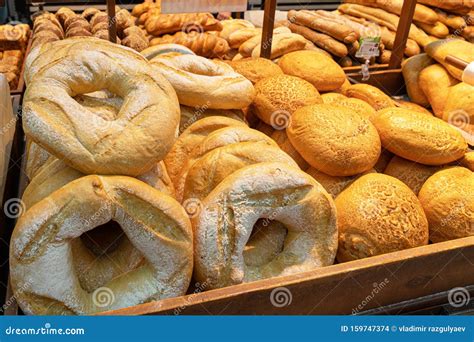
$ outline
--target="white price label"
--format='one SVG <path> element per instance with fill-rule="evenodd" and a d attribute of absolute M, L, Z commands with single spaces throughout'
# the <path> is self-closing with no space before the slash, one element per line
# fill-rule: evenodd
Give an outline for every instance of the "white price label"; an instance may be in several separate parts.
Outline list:
<path fill-rule="evenodd" d="M 380 37 L 365 37 L 360 39 L 360 45 L 359 49 L 356 54 L 357 59 L 358 58 L 367 58 L 376 57 L 380 55 L 379 44 L 380 46 Z"/>

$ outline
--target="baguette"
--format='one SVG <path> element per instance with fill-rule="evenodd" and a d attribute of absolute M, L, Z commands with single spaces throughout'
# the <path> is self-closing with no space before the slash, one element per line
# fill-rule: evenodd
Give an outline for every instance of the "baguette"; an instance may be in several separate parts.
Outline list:
<path fill-rule="evenodd" d="M 346 3 L 350 3 L 368 6 L 373 7 L 380 8 L 394 14 L 401 15 L 404 0 L 392 0 L 388 1 L 384 0 L 345 0 Z M 436 12 L 432 9 L 426 6 L 417 3 L 414 14 L 414 20 L 425 23 L 429 24 L 433 24 L 438 20 L 438 16 Z"/>
<path fill-rule="evenodd" d="M 170 33 L 174 33 L 182 30 L 187 32 L 189 30 L 193 28 L 198 28 L 199 31 L 222 31 L 222 24 L 209 13 L 185 13 L 183 14 L 160 14 L 149 17 L 145 23 L 145 27 L 148 33 L 157 36 Z"/>
<path fill-rule="evenodd" d="M 430 35 L 431 35 L 438 38 L 446 38 L 449 34 L 449 30 L 447 26 L 440 21 L 438 21 L 433 25 L 427 24 L 419 22 L 415 22 L 417 26 Z"/>
<path fill-rule="evenodd" d="M 301 11 L 290 10 L 288 13 L 288 20 L 292 23 L 294 23 L 305 26 L 326 34 L 336 39 L 345 43 L 351 43 L 355 41 L 359 38 L 356 32 L 344 25 L 341 25 L 330 20 L 313 12 L 303 10 Z"/>
<path fill-rule="evenodd" d="M 464 18 L 460 16 L 454 16 L 456 15 L 449 14 L 439 9 L 436 10 L 436 11 L 438 15 L 438 20 L 447 26 L 452 28 L 455 29 L 460 29 L 466 26 L 466 22 Z"/>
<path fill-rule="evenodd" d="M 469 11 L 470 10 L 474 9 L 474 2 L 471 0 L 448 0 L 450 1 L 442 0 L 419 0 L 418 2 L 422 4 L 428 5 L 430 6 L 447 10 L 452 11 L 468 13 Z"/>
<path fill-rule="evenodd" d="M 305 49 L 306 43 L 306 39 L 302 36 L 298 34 L 292 33 L 280 33 L 282 34 L 277 34 L 273 37 L 272 42 L 271 51 L 271 55 L 270 59 L 274 59 L 280 57 L 285 54 L 295 51 L 297 51 Z M 251 57 L 255 58 L 259 57 L 261 52 L 261 44 L 258 44 L 252 52 Z"/>
<path fill-rule="evenodd" d="M 428 107 L 430 104 L 426 96 L 420 87 L 419 82 L 419 75 L 423 69 L 435 63 L 435 61 L 425 53 L 423 53 L 412 57 L 402 62 L 402 72 L 406 86 L 407 92 L 410 99 L 413 102 L 424 107 Z"/>
<path fill-rule="evenodd" d="M 397 15 L 390 13 L 378 8 L 373 8 L 359 5 L 355 4 L 341 4 L 338 9 L 342 12 L 354 16 L 363 18 L 373 22 L 380 25 L 385 26 L 391 30 L 396 32 L 398 27 L 399 19 Z M 432 42 L 432 39 L 424 32 L 414 25 L 412 23 L 409 34 L 409 38 L 415 40 L 419 45 L 423 47 Z"/>
<path fill-rule="evenodd" d="M 237 49 L 244 43 L 248 40 L 258 35 L 261 35 L 262 30 L 259 28 L 244 28 L 246 29 L 241 29 L 237 31 L 230 34 L 228 38 L 228 42 L 231 48 L 236 49 Z"/>
<path fill-rule="evenodd" d="M 339 57 L 343 57 L 347 56 L 348 52 L 347 48 L 344 44 L 340 42 L 328 35 L 314 31 L 304 26 L 292 23 L 289 23 L 288 28 L 293 32 L 301 35 L 312 42 L 319 47 L 329 52 L 334 55 Z"/>

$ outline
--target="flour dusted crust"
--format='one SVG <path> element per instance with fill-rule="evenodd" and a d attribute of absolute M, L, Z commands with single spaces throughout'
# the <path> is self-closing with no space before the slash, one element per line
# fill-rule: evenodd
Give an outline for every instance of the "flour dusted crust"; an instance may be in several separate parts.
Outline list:
<path fill-rule="evenodd" d="M 419 198 L 428 219 L 430 234 L 430 240 L 435 243 L 474 235 L 474 173 L 466 168 L 460 167 L 455 167 L 442 170 L 436 173 L 427 180 L 421 189 L 419 194 Z"/>
<path fill-rule="evenodd" d="M 243 122 L 225 117 L 217 116 L 211 116 L 203 119 L 199 120 L 190 126 L 181 134 L 164 160 L 168 173 L 174 184 L 177 184 L 178 176 L 187 159 L 189 154 L 207 135 L 216 130 L 226 127 L 234 126 L 247 127 Z"/>
<path fill-rule="evenodd" d="M 404 183 L 405 183 L 417 196 L 421 188 L 428 178 L 438 171 L 443 167 L 439 166 L 432 166 L 420 164 L 397 156 L 394 156 L 390 162 L 385 169 L 384 173 L 398 179 Z"/>
<path fill-rule="evenodd" d="M 253 100 L 255 93 L 252 83 L 241 75 L 233 71 L 231 67 L 223 63 L 216 63 L 203 57 L 191 55 L 164 56 L 158 56 L 152 59 L 151 62 L 155 69 L 161 73 L 173 86 L 177 94 L 181 104 L 189 106 L 203 106 L 214 109 L 240 109 L 248 106 Z"/>
<path fill-rule="evenodd" d="M 332 198 L 314 179 L 296 168 L 280 163 L 261 163 L 246 167 L 230 175 L 221 183 L 204 199 L 201 212 L 193 220 L 195 235 L 195 276 L 198 281 L 206 281 L 211 288 L 216 288 L 266 278 L 303 272 L 333 263 L 337 247 L 336 213 Z M 259 218 L 270 218 L 285 225 L 291 238 L 291 244 L 287 239 L 283 249 L 278 255 L 265 265 L 253 266 L 245 264 L 243 256 L 244 247 L 249 239 L 253 227 Z"/>
<path fill-rule="evenodd" d="M 261 142 L 269 146 L 277 147 L 277 145 L 271 138 L 256 130 L 245 127 L 236 126 L 219 129 L 211 133 L 189 153 L 188 158 L 183 166 L 177 179 L 176 192 L 178 201 L 182 200 L 183 193 L 185 184 L 189 170 L 193 166 L 195 162 L 208 153 L 218 148 L 243 142 Z M 262 145 L 255 145 L 256 148 Z"/>
<path fill-rule="evenodd" d="M 269 145 L 265 142 L 240 142 L 242 143 L 233 144 L 215 149 L 209 152 L 195 162 L 189 169 L 185 182 L 183 199 L 197 199 L 202 200 L 220 183 L 228 176 L 234 172 L 246 166 L 266 162 L 279 162 L 298 168 L 294 160 L 280 149 L 278 147 Z"/>
<path fill-rule="evenodd" d="M 27 139 L 26 144 L 26 161 L 25 172 L 28 179 L 31 180 L 35 174 L 38 170 L 48 159 L 51 155 L 46 151 L 30 139 Z"/>
<path fill-rule="evenodd" d="M 255 84 L 256 95 L 252 106 L 255 113 L 261 120 L 270 125 L 275 126 L 278 113 L 288 113 L 285 115 L 291 115 L 297 109 L 304 106 L 323 102 L 321 96 L 315 87 L 308 82 L 295 76 L 283 75 L 271 76 L 260 81 Z"/>
<path fill-rule="evenodd" d="M 380 155 L 381 148 L 380 141 L 377 131 L 370 121 L 362 117 L 352 110 L 342 107 L 324 104 L 318 104 L 301 108 L 294 112 L 290 125 L 287 129 L 288 137 L 295 148 L 311 166 L 329 175 L 336 176 L 350 176 L 367 171 L 374 167 Z"/>
<path fill-rule="evenodd" d="M 10 274 L 13 291 L 20 306 L 25 313 L 42 315 L 89 314 L 131 306 L 149 301 L 184 295 L 191 279 L 193 257 L 192 250 L 192 229 L 186 212 L 174 199 L 133 178 L 122 176 L 96 176 L 92 175 L 77 179 L 38 202 L 21 216 L 14 230 L 10 246 Z M 128 240 L 127 245 L 119 245 L 114 262 L 121 267 L 114 267 L 109 259 L 101 259 L 96 269 L 88 267 L 87 263 L 94 260 L 79 239 L 80 235 L 113 219 L 120 225 Z M 105 287 L 114 295 L 108 306 L 98 305 L 93 292 L 100 287 Z M 131 260 L 142 260 L 138 265 L 130 265 Z"/>
<path fill-rule="evenodd" d="M 337 256 L 338 261 L 343 262 L 387 253 L 428 244 L 428 223 L 420 203 L 415 195 L 404 183 L 387 175 L 372 173 L 361 177 L 344 190 L 336 199 L 337 216 L 339 235 L 339 246 Z"/>
<path fill-rule="evenodd" d="M 379 133 L 382 145 L 390 151 L 399 156 L 409 160 L 428 165 L 442 165 L 461 158 L 465 153 L 467 149 L 467 143 L 458 131 L 445 122 L 437 118 L 419 112 L 407 110 L 402 108 L 388 108 L 380 111 L 373 122 Z"/>
<path fill-rule="evenodd" d="M 344 94 L 345 95 L 352 98 L 357 98 L 364 101 L 368 103 L 376 110 L 380 110 L 385 108 L 392 107 L 395 105 L 393 100 L 381 90 L 373 86 L 366 84 L 354 84 L 345 89 Z"/>
<path fill-rule="evenodd" d="M 53 155 L 65 160 L 67 164 L 86 174 L 121 174 L 134 176 L 144 173 L 165 156 L 173 144 L 179 126 L 179 106 L 175 92 L 167 80 L 154 70 L 143 57 L 128 58 L 124 55 L 119 58 L 114 57 L 123 47 L 116 45 L 112 47 L 97 47 L 92 50 L 79 49 L 73 54 L 68 54 L 43 68 L 36 73 L 28 86 L 23 104 L 23 125 L 26 135 Z M 108 120 L 79 104 L 72 96 L 96 91 L 107 89 L 125 100 L 115 120 Z M 75 47 L 82 44 L 75 43 Z"/>

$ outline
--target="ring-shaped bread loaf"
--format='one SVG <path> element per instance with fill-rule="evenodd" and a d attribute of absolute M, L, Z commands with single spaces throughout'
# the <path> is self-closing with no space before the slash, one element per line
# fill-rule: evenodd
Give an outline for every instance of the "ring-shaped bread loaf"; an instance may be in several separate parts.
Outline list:
<path fill-rule="evenodd" d="M 333 264 L 337 248 L 337 234 L 335 205 L 330 195 L 311 177 L 297 168 L 281 163 L 261 163 L 245 167 L 230 175 L 213 190 L 202 202 L 202 210 L 193 220 L 195 260 L 194 275 L 198 281 L 206 281 L 210 287 L 215 288 L 277 276 L 287 275 L 311 270 L 315 268 Z M 267 218 L 284 224 L 288 231 L 283 250 L 272 260 L 265 265 L 251 266 L 244 264 L 243 252 L 258 218 Z"/>
<path fill-rule="evenodd" d="M 240 109 L 248 106 L 253 100 L 255 96 L 255 91 L 251 82 L 243 76 L 235 72 L 232 68 L 223 63 L 216 63 L 203 57 L 187 54 L 185 55 L 170 56 L 164 55 L 153 58 L 151 62 L 165 77 L 173 86 L 177 94 L 181 104 L 189 106 L 204 106 L 205 108 L 222 109 Z"/>
<path fill-rule="evenodd" d="M 90 175 L 76 180 L 59 189 L 37 203 L 23 214 L 18 221 L 13 233 L 10 246 L 10 276 L 15 297 L 26 314 L 89 314 L 136 305 L 144 302 L 182 295 L 186 292 L 191 278 L 193 258 L 192 249 L 192 229 L 186 212 L 174 199 L 131 177 L 119 176 L 100 176 Z M 128 244 L 119 246 L 114 259 L 101 260 L 101 271 L 112 270 L 101 277 L 94 276 L 95 267 L 85 268 L 83 264 L 91 258 L 90 251 L 83 247 L 80 237 L 85 233 L 112 220 L 118 223 L 127 237 Z M 110 300 L 105 304 L 98 296 L 100 291 L 106 291 Z M 142 262 L 131 270 L 128 263 L 142 256 Z M 113 272 L 115 268 L 119 269 L 126 268 L 127 272 Z"/>
<path fill-rule="evenodd" d="M 32 79 L 25 94 L 23 113 L 23 126 L 26 134 L 42 147 L 71 166 L 86 174 L 118 174 L 136 176 L 145 172 L 165 156 L 171 148 L 176 138 L 179 124 L 179 106 L 175 92 L 167 80 L 151 67 L 143 57 L 135 58 L 123 56 L 116 58 L 112 54 L 124 48 L 115 45 L 114 48 L 87 50 L 79 50 L 43 67 Z M 123 99 L 123 104 L 114 120 L 107 120 L 88 108 L 80 104 L 73 98 L 78 95 L 89 93 L 105 89 Z"/>

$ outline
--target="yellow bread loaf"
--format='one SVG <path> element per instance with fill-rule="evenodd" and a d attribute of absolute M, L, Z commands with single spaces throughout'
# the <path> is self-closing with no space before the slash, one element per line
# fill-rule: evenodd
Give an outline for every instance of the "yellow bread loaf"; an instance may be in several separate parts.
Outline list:
<path fill-rule="evenodd" d="M 247 58 L 236 61 L 231 61 L 227 63 L 238 73 L 245 77 L 254 84 L 259 81 L 263 79 L 271 76 L 283 74 L 281 68 L 275 63 L 268 59 L 258 57 L 260 58 Z"/>
<path fill-rule="evenodd" d="M 402 182 L 392 177 L 382 174 L 372 173 L 361 177 L 340 193 L 336 200 L 337 216 L 339 236 L 339 244 L 337 258 L 338 262 L 344 262 L 401 250 L 428 244 L 428 223 L 420 203 L 414 193 Z"/>
<path fill-rule="evenodd" d="M 346 96 L 340 93 L 334 92 L 331 92 L 322 94 L 321 93 L 321 97 L 323 101 L 323 103 L 328 104 L 332 104 L 338 101 L 341 101 L 348 98 Z"/>
<path fill-rule="evenodd" d="M 428 66 L 433 64 L 434 60 L 429 56 L 425 53 L 424 53 L 409 58 L 402 63 L 402 71 L 406 86 L 408 95 L 410 98 L 410 100 L 424 107 L 429 106 L 429 102 L 426 96 L 422 90 L 419 85 L 418 78 L 421 71 Z"/>
<path fill-rule="evenodd" d="M 316 51 L 303 50 L 289 53 L 280 58 L 278 64 L 285 74 L 296 76 L 304 79 L 309 82 L 319 91 L 331 91 L 340 88 L 346 79 L 343 69 L 330 57 Z"/>
<path fill-rule="evenodd" d="M 292 145 L 285 130 L 275 130 L 271 135 L 271 137 L 278 145 L 282 150 L 292 157 L 301 169 L 305 170 L 309 168 L 309 164 L 305 160 Z"/>
<path fill-rule="evenodd" d="M 329 175 L 336 176 L 352 176 L 370 170 L 376 163 L 380 155 L 381 146 L 377 130 L 369 120 L 359 115 L 353 110 L 342 107 L 324 104 L 302 107 L 294 112 L 290 125 L 287 129 L 289 139 L 295 148 L 312 167 Z"/>
<path fill-rule="evenodd" d="M 444 67 L 438 64 L 434 64 L 425 68 L 420 72 L 418 80 L 420 88 L 427 98 L 435 115 L 440 118 L 443 118 L 444 109 L 449 93 L 449 87 L 456 84 L 457 80 L 450 75 Z"/>
<path fill-rule="evenodd" d="M 354 84 L 347 88 L 344 93 L 348 97 L 361 99 L 369 104 L 376 110 L 378 110 L 394 106 L 394 101 L 387 95 L 379 89 L 373 86 L 366 84 Z"/>
<path fill-rule="evenodd" d="M 428 110 L 428 109 L 417 104 L 416 103 L 402 100 L 397 100 L 396 102 L 396 106 L 402 108 L 408 109 L 409 110 L 418 111 L 418 112 L 432 116 L 434 114 Z"/>
<path fill-rule="evenodd" d="M 459 39 L 445 39 L 435 41 L 427 45 L 425 49 L 426 53 L 436 60 L 438 63 L 442 64 L 453 77 L 460 81 L 462 80 L 462 74 L 463 70 L 457 68 L 449 64 L 444 59 L 449 55 L 459 58 L 469 63 L 474 61 L 474 45 L 466 41 Z"/>
<path fill-rule="evenodd" d="M 398 179 L 404 183 L 417 195 L 425 182 L 429 177 L 441 169 L 441 166 L 430 166 L 421 164 L 411 161 L 402 158 L 395 155 L 385 169 L 384 173 L 390 176 L 394 177 Z"/>
<path fill-rule="evenodd" d="M 462 82 L 450 87 L 443 114 L 443 120 L 466 132 L 471 135 L 470 144 L 474 144 L 474 86 Z"/>
<path fill-rule="evenodd" d="M 437 172 L 427 180 L 421 189 L 419 194 L 419 198 L 427 217 L 429 223 L 430 239 L 433 242 L 438 242 L 470 236 L 474 235 L 474 173 L 466 168 L 460 167 L 453 167 Z"/>
<path fill-rule="evenodd" d="M 458 131 L 445 122 L 435 117 L 432 117 L 425 114 L 400 108 L 388 108 L 380 111 L 373 122 L 379 133 L 382 144 L 385 148 L 397 155 L 409 160 L 428 165 L 442 165 L 458 159 L 462 157 L 466 151 L 467 147 L 467 143 Z"/>
<path fill-rule="evenodd" d="M 301 107 L 322 102 L 320 95 L 316 88 L 310 83 L 298 77 L 286 75 L 277 75 L 261 80 L 255 84 L 256 95 L 252 107 L 255 113 L 261 120 L 275 128 L 284 128 L 288 125 L 289 118 L 294 111 Z"/>
<path fill-rule="evenodd" d="M 377 114 L 376 110 L 370 105 L 366 102 L 360 99 L 356 98 L 348 98 L 340 94 L 336 93 L 329 93 L 322 95 L 323 100 L 325 104 L 330 104 L 332 105 L 344 107 L 352 110 L 361 116 L 370 120 L 372 120 Z M 334 95 L 327 96 L 331 94 Z"/>

